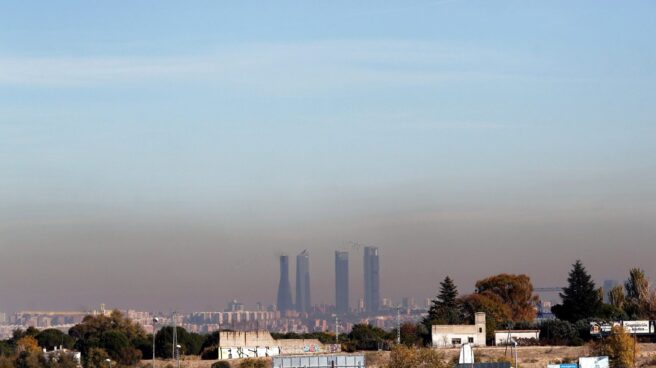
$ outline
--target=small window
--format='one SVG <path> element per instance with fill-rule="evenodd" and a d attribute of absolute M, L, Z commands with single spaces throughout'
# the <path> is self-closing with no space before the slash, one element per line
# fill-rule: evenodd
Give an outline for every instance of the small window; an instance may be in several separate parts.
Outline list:
<path fill-rule="evenodd" d="M 451 342 L 452 342 L 452 345 L 461 345 L 461 339 L 459 338 L 453 338 Z"/>
<path fill-rule="evenodd" d="M 481 330 L 483 329 L 479 327 L 479 333 L 480 333 L 484 332 Z M 152 354 L 151 353 L 151 355 L 152 355 Z"/>
<path fill-rule="evenodd" d="M 474 338 L 472 337 L 468 337 L 468 341 L 469 343 L 473 343 L 474 342 Z"/>

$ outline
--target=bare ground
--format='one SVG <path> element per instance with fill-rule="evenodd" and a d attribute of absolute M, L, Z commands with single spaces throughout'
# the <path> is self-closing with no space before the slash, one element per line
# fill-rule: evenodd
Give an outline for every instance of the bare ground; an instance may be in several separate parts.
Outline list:
<path fill-rule="evenodd" d="M 547 364 L 574 361 L 579 357 L 589 355 L 589 348 L 585 346 L 577 347 L 555 346 L 542 346 L 538 347 L 519 347 L 517 353 L 520 368 L 545 368 Z M 509 348 L 499 347 L 475 348 L 476 360 L 483 362 L 507 359 L 514 361 Z M 638 367 L 656 367 L 656 344 L 638 344 Z M 389 352 L 366 352 L 367 368 L 384 368 L 389 360 Z M 196 357 L 188 357 L 181 361 L 181 368 L 210 368 L 215 361 L 205 360 L 200 360 Z M 457 359 L 460 349 L 439 349 L 444 353 L 447 360 Z M 155 368 L 177 368 L 175 361 L 157 360 Z M 142 361 L 143 368 L 150 368 L 151 361 Z M 238 367 L 240 360 L 231 360 L 232 367 Z"/>

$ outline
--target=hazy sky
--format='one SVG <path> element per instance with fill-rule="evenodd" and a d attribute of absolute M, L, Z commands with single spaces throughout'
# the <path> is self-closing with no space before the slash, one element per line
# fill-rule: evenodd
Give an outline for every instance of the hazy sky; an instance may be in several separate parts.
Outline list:
<path fill-rule="evenodd" d="M 536 286 L 561 286 L 573 261 L 580 257 L 596 279 L 625 277 L 629 267 L 640 266 L 656 279 L 656 30 L 654 1 L 491 1 L 487 0 L 325 1 L 84 1 L 0 1 L 0 310 L 85 308 L 100 304 L 162 311 L 223 309 L 227 300 L 274 303 L 278 279 L 276 255 L 310 249 L 313 302 L 334 303 L 334 249 L 351 249 L 352 304 L 362 296 L 362 254 L 349 241 L 380 247 L 382 296 L 426 298 L 435 294 L 439 281 L 449 273 L 467 293 L 477 279 L 499 272 L 529 273 Z"/>

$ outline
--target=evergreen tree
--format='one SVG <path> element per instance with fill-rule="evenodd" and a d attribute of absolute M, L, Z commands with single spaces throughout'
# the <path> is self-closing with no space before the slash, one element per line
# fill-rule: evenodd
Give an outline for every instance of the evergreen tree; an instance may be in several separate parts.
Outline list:
<path fill-rule="evenodd" d="M 553 307 L 552 311 L 558 319 L 574 322 L 583 319 L 597 316 L 602 306 L 602 300 L 598 291 L 591 277 L 587 272 L 581 261 L 577 260 L 569 274 L 567 287 L 563 288 L 563 292 L 559 294 L 563 303 Z"/>
<path fill-rule="evenodd" d="M 425 321 L 430 323 L 427 327 L 433 324 L 457 324 L 461 322 L 460 304 L 458 301 L 458 293 L 457 288 L 452 279 L 448 275 L 440 284 L 440 290 L 438 296 L 433 301 Z"/>

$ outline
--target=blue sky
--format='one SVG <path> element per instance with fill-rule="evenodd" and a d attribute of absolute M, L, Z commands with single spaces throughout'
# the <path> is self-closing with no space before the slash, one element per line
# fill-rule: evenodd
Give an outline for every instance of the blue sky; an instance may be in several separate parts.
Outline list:
<path fill-rule="evenodd" d="M 329 256 L 336 246 L 354 240 L 380 246 L 389 266 L 409 248 L 428 252 L 438 269 L 418 270 L 413 277 L 459 276 L 463 287 L 492 272 L 527 272 L 542 283 L 558 284 L 575 257 L 582 257 L 600 277 L 621 277 L 626 269 L 649 255 L 656 200 L 655 110 L 656 56 L 653 2 L 559 1 L 435 1 L 189 2 L 147 1 L 131 2 L 0 2 L 0 217 L 0 246 L 8 258 L 59 255 L 130 254 L 135 264 L 120 265 L 126 278 L 137 278 L 150 250 L 167 242 L 169 230 L 180 239 L 164 247 L 161 263 L 173 263 L 181 243 L 187 248 L 190 262 L 203 257 L 217 259 L 237 253 L 250 265 L 275 273 L 274 254 L 309 249 L 316 257 Z M 90 290 L 70 299 L 83 306 L 109 294 L 118 302 L 154 307 L 149 300 L 139 300 L 139 288 L 153 287 L 154 279 L 134 284 L 132 293 L 121 294 L 111 282 L 99 291 L 58 267 L 44 265 L 43 272 L 14 287 L 14 301 L 0 307 L 7 309 L 44 302 L 34 284 L 65 281 L 73 289 Z M 564 253 L 547 267 L 534 261 L 507 270 L 502 257 L 471 276 L 441 257 L 444 253 L 465 260 L 472 251 L 484 249 L 492 256 L 522 249 L 538 255 L 545 246 L 561 247 Z M 252 294 L 242 295 L 241 287 L 225 285 L 220 295 L 203 301 L 210 308 L 236 297 L 251 302 L 268 297 L 270 284 L 251 288 Z M 387 273 L 389 295 L 402 297 L 404 280 L 392 270 Z M 180 289 L 197 284 L 210 270 L 180 276 Z M 163 289 L 159 303 L 196 308 Z M 407 292 L 419 297 L 432 293 L 433 285 L 417 285 Z M 331 279 L 331 267 L 315 267 L 317 283 Z M 21 264 L 0 262 L 7 274 Z M 69 257 L 60 256 L 62 269 L 74 265 Z M 106 280 L 110 271 L 103 266 L 94 268 Z M 618 270 L 607 270 L 611 259 L 618 259 Z M 544 234 L 568 234 L 546 242 Z"/>

